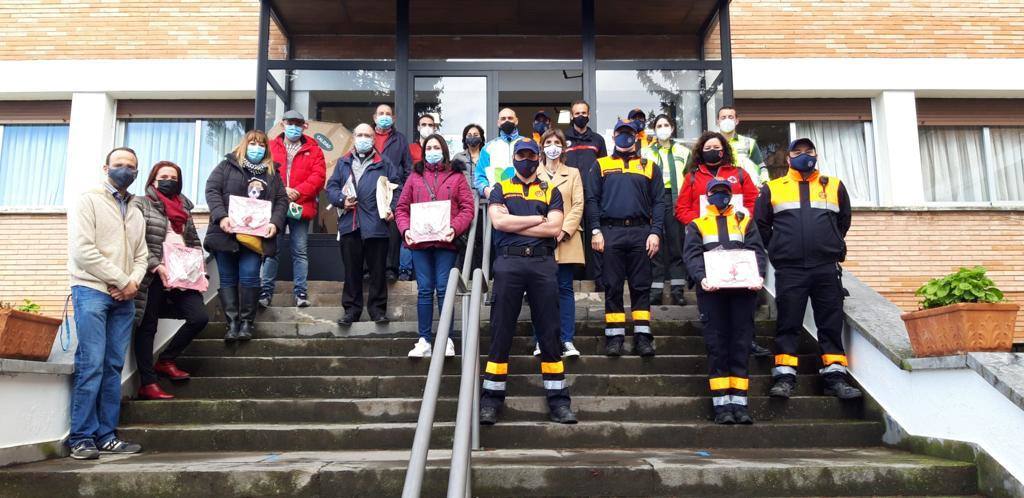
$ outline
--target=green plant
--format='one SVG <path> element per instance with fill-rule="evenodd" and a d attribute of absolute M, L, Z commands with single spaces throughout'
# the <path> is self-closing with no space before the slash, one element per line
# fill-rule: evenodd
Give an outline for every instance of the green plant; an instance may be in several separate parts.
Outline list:
<path fill-rule="evenodd" d="M 23 312 L 39 314 L 40 312 L 40 305 L 30 300 L 26 299 L 23 305 L 16 306 L 11 303 L 7 302 L 0 302 L 0 309 L 11 309 Z"/>
<path fill-rule="evenodd" d="M 980 265 L 972 268 L 961 268 L 956 272 L 940 278 L 932 279 L 915 291 L 915 295 L 922 298 L 920 303 L 921 309 L 930 309 L 960 303 L 996 303 L 1004 300 L 1003 292 L 996 288 L 993 281 L 986 276 L 986 269 Z"/>

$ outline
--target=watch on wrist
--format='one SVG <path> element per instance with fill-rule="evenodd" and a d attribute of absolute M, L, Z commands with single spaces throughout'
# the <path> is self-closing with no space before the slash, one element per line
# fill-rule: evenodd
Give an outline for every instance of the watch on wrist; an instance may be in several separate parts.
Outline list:
<path fill-rule="evenodd" d="M 600 229 L 598 228 L 594 228 L 591 233 L 593 234 L 591 235 L 599 235 L 602 233 Z"/>

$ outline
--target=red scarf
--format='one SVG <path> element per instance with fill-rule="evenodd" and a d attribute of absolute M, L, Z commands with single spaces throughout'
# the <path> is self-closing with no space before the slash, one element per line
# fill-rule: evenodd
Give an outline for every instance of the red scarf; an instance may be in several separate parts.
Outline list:
<path fill-rule="evenodd" d="M 182 200 L 180 196 L 176 196 L 172 199 L 163 195 L 159 190 L 154 190 L 157 196 L 164 206 L 166 215 L 174 232 L 179 234 L 183 234 L 184 226 L 188 219 L 189 215 L 184 208 Z"/>

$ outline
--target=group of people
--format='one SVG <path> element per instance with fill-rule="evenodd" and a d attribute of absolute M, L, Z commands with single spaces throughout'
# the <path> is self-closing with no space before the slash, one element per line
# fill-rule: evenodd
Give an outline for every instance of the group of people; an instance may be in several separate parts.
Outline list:
<path fill-rule="evenodd" d="M 480 422 L 496 424 L 505 397 L 509 352 L 524 297 L 528 300 L 551 420 L 575 424 L 562 358 L 581 355 L 573 343 L 575 327 L 574 279 L 591 278 L 605 294 L 605 355 L 655 355 L 651 307 L 665 302 L 665 282 L 670 302 L 684 305 L 686 285 L 695 286 L 709 362 L 709 382 L 717 424 L 753 423 L 747 407 L 748 355 L 772 355 L 753 341 L 758 284 L 742 289 L 716 289 L 705 276 L 704 254 L 721 248 L 752 250 L 762 279 L 770 260 L 775 267 L 778 316 L 771 395 L 787 399 L 795 390 L 803 315 L 809 297 L 814 305 L 826 393 L 846 399 L 862 396 L 846 379 L 847 361 L 841 340 L 843 291 L 837 264 L 845 258 L 845 236 L 851 221 L 849 198 L 841 181 L 817 172 L 815 145 L 807 138 L 790 143 L 787 175 L 770 181 L 755 141 L 736 133 L 737 110 L 724 106 L 717 115 L 718 132 L 704 132 L 690 149 L 677 139 L 675 120 L 664 113 L 651 120 L 637 108 L 615 123 L 612 148 L 589 126 L 590 104 L 578 100 L 571 105 L 571 125 L 565 132 L 552 126 L 547 112 L 536 113 L 531 138 L 520 134 L 517 114 L 507 107 L 498 113 L 498 136 L 487 141 L 483 126 L 469 123 L 462 131 L 462 152 L 452 155 L 433 115 L 425 114 L 415 121 L 420 138 L 412 143 L 394 128 L 394 110 L 384 103 L 376 108 L 372 121 L 352 128 L 353 144 L 327 179 L 325 159 L 302 114 L 289 110 L 282 118 L 283 133 L 272 138 L 260 130 L 249 131 L 206 179 L 205 199 L 211 213 L 205 239 L 200 242 L 192 215 L 193 202 L 182 194 L 182 171 L 174 162 L 161 161 L 151 167 L 143 196 L 128 193 L 140 167 L 135 152 L 123 147 L 110 151 L 103 166 L 107 181 L 82 196 L 72 216 L 69 266 L 78 339 L 68 444 L 73 458 L 96 459 L 100 452 L 135 453 L 142 447 L 117 438 L 121 372 L 132 328 L 143 399 L 173 399 L 157 384 L 157 375 L 180 381 L 190 378 L 174 361 L 209 320 L 200 292 L 169 287 L 162 255 L 164 242 L 174 241 L 210 252 L 217 261 L 220 301 L 227 327 L 224 338 L 229 343 L 252 339 L 258 308 L 272 305 L 278 268 L 278 234 L 289 233 L 295 306 L 309 306 L 307 241 L 310 221 L 322 207 L 317 199 L 325 188 L 329 208 L 338 210 L 338 239 L 345 277 L 340 327 L 362 319 L 364 279 L 368 288 L 366 305 L 372 322 L 387 323 L 387 281 L 415 278 L 418 287 L 417 314 L 419 337 L 408 356 L 428 357 L 432 354 L 434 305 L 440 307 L 464 237 L 476 216 L 474 194 L 492 221 L 494 249 L 490 349 L 483 376 Z M 441 240 L 417 243 L 409 234 L 413 204 L 450 200 L 450 225 Z M 228 212 L 232 195 L 269 201 L 273 209 L 265 234 L 239 234 Z M 185 324 L 154 362 L 153 345 L 159 318 L 184 318 Z M 384 180 L 398 188 L 389 206 L 378 206 L 378 187 Z M 624 308 L 624 285 L 631 297 L 629 321 Z M 631 321 L 634 342 L 627 348 L 624 336 Z M 456 355 L 450 339 L 444 354 Z"/>

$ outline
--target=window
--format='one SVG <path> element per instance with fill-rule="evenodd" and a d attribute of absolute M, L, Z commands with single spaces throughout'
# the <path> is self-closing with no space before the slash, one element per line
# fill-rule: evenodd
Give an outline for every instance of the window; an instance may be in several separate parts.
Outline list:
<path fill-rule="evenodd" d="M 993 127 L 988 129 L 992 150 L 994 174 L 992 177 L 994 182 L 995 200 L 1000 201 L 1024 201 L 1024 127 Z"/>
<path fill-rule="evenodd" d="M 145 180 L 153 164 L 163 160 L 172 161 L 182 168 L 183 193 L 197 205 L 205 205 L 205 183 L 210 173 L 226 153 L 231 152 L 244 135 L 248 125 L 247 120 L 219 119 L 215 120 L 193 119 L 133 119 L 119 122 L 120 143 L 135 150 L 139 159 L 139 179 L 132 186 L 131 191 L 138 196 L 145 192 Z"/>
<path fill-rule="evenodd" d="M 592 115 L 591 128 L 596 132 L 603 135 L 610 149 L 613 142 L 613 128 L 618 118 L 625 119 L 631 109 L 638 108 L 642 109 L 650 121 L 662 112 L 676 118 L 677 138 L 693 139 L 699 136 L 704 126 L 701 120 L 700 71 L 688 70 L 599 70 L 596 74 L 596 103 L 591 112 L 596 114 L 596 121 Z"/>
<path fill-rule="evenodd" d="M 919 126 L 919 133 L 922 173 L 924 178 L 926 198 L 930 202 L 987 203 L 1024 201 L 1024 127 L 932 126 Z"/>
<path fill-rule="evenodd" d="M 68 125 L 62 124 L 32 124 L 30 125 L 0 125 L 0 206 L 38 207 L 43 206 L 60 206 L 64 204 L 64 186 L 67 157 Z"/>

